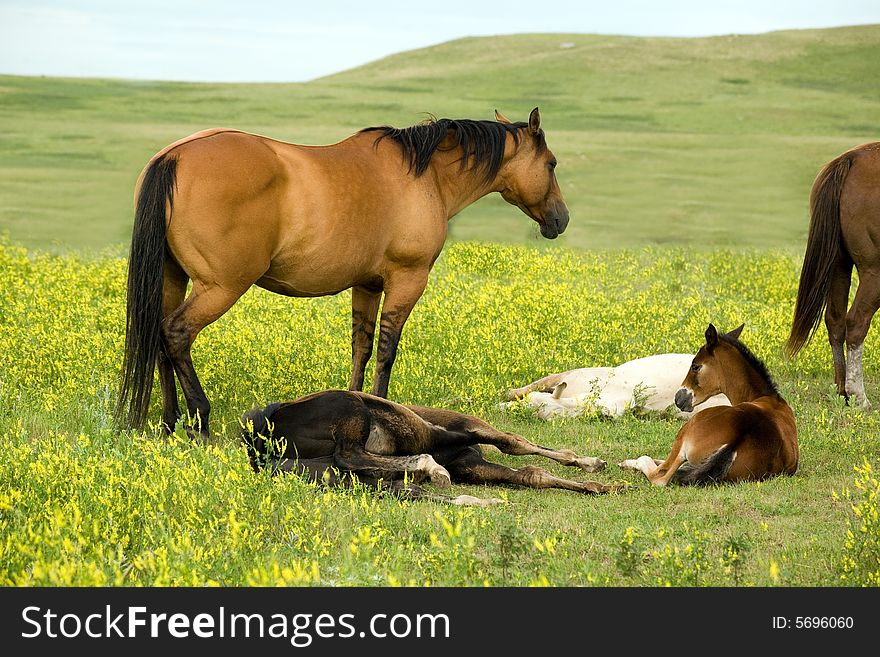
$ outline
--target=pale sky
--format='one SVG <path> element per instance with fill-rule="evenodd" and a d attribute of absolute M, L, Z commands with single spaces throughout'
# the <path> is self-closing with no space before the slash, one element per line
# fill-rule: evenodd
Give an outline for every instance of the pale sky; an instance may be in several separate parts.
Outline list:
<path fill-rule="evenodd" d="M 0 72 L 9 74 L 207 81 L 305 81 L 372 61 L 392 53 L 432 45 L 460 37 L 540 32 L 610 34 L 645 36 L 705 36 L 880 23 L 880 0 L 722 0 L 651 1 L 647 0 L 497 0 L 488 3 L 471 0 L 326 0 L 310 2 L 263 0 L 0 0 Z"/>

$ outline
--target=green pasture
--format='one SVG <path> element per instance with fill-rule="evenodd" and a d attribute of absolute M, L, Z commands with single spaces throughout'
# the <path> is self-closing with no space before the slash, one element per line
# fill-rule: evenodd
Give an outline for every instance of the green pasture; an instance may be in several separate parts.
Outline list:
<path fill-rule="evenodd" d="M 876 140 L 880 101 L 880 25 L 699 39 L 641 38 L 557 34 L 464 39 L 394 56 L 343 73 L 302 84 L 200 84 L 0 76 L 0 227 L 25 246 L 56 251 L 124 244 L 130 236 L 133 183 L 146 160 L 164 145 L 198 130 L 216 126 L 234 127 L 306 144 L 333 143 L 371 124 L 412 125 L 428 116 L 490 119 L 496 107 L 513 120 L 524 120 L 533 107 L 540 106 L 550 146 L 559 157 L 559 177 L 573 220 L 558 244 L 582 249 L 651 245 L 801 247 L 807 232 L 807 198 L 812 180 L 823 163 L 855 144 Z M 543 244 L 533 223 L 494 195 L 467 209 L 452 224 L 452 238 Z"/>
<path fill-rule="evenodd" d="M 538 458 L 488 456 L 509 465 L 541 464 L 560 476 L 632 483 L 632 491 L 608 496 L 456 485 L 453 493 L 506 498 L 508 503 L 487 509 L 459 509 L 434 503 L 406 503 L 361 490 L 323 491 L 292 477 L 254 476 L 238 441 L 238 416 L 255 405 L 347 384 L 349 368 L 349 294 L 297 301 L 255 289 L 199 337 L 192 354 L 213 405 L 211 445 L 193 444 L 181 427 L 172 439 L 161 437 L 154 426 L 143 432 L 115 432 L 110 422 L 123 338 L 125 259 L 35 255 L 15 246 L 0 247 L 0 544 L 0 584 L 223 585 L 276 584 L 353 585 L 619 585 L 802 586 L 879 584 L 876 457 L 880 443 L 880 414 L 846 407 L 834 392 L 825 340 L 817 340 L 793 363 L 781 356 L 800 264 L 784 251 L 654 249 L 595 252 L 456 242 L 444 251 L 405 332 L 389 393 L 396 400 L 458 409 L 547 445 L 601 457 L 610 465 L 592 476 Z M 704 488 L 651 488 L 640 475 L 614 465 L 627 457 L 665 455 L 681 421 L 632 413 L 613 421 L 587 417 L 550 422 L 498 410 L 506 390 L 551 373 L 589 364 L 615 364 L 647 354 L 698 349 L 708 320 L 725 330 L 745 322 L 744 341 L 765 360 L 797 417 L 802 458 L 797 475 L 755 483 Z M 880 393 L 869 363 L 868 394 L 876 402 Z M 865 353 L 876 353 L 876 340 L 869 335 Z M 149 418 L 159 421 L 157 394 Z"/>
<path fill-rule="evenodd" d="M 402 54 L 304 84 L 202 84 L 0 76 L 0 342 L 0 585 L 256 585 L 851 586 L 880 584 L 880 527 L 878 522 L 880 414 L 848 407 L 835 394 L 824 328 L 794 362 L 783 357 L 807 229 L 808 192 L 819 167 L 845 149 L 880 138 L 880 25 L 701 39 L 658 39 L 556 34 L 464 39 Z M 491 119 L 494 108 L 519 121 L 538 105 L 571 213 L 570 227 L 555 243 L 541 239 L 533 222 L 497 197 L 481 200 L 453 220 L 448 243 L 406 328 L 389 390 L 392 399 L 470 412 L 541 443 L 603 458 L 610 466 L 591 476 L 537 458 L 488 457 L 511 466 L 539 463 L 557 475 L 632 483 L 628 493 L 587 497 L 568 492 L 453 486 L 453 492 L 508 500 L 487 510 L 404 502 L 363 490 L 323 490 L 291 477 L 254 476 L 238 442 L 238 416 L 256 405 L 347 385 L 350 369 L 350 293 L 315 299 L 287 299 L 255 288 L 197 339 L 192 355 L 212 404 L 212 442 L 193 444 L 180 426 L 170 439 L 151 426 L 142 432 L 118 432 L 111 423 L 124 336 L 125 275 L 134 182 L 147 158 L 168 143 L 202 128 L 223 125 L 308 144 L 332 143 L 370 124 L 411 125 L 427 115 Z M 627 457 L 665 455 L 681 421 L 631 412 L 614 421 L 590 417 L 544 422 L 526 413 L 499 411 L 506 390 L 553 372 L 699 347 L 708 321 L 726 331 L 745 321 L 743 340 L 767 364 L 797 416 L 802 459 L 796 476 L 740 485 L 659 489 L 614 465 Z M 868 333 L 865 352 L 867 396 L 880 404 L 874 333 Z M 150 420 L 161 416 L 155 393 Z"/>

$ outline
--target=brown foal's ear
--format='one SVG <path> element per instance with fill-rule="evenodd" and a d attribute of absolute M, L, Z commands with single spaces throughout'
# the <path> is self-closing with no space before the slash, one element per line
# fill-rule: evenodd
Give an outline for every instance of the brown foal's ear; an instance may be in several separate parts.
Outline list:
<path fill-rule="evenodd" d="M 741 333 L 744 327 L 744 324 L 741 324 L 740 326 L 727 333 L 726 336 L 734 340 L 738 340 Z"/>
<path fill-rule="evenodd" d="M 716 327 L 710 323 L 705 333 L 706 345 L 709 352 L 711 354 L 714 348 L 718 343 L 718 335 Z"/>
<path fill-rule="evenodd" d="M 496 121 L 501 122 L 499 123 L 509 124 L 512 122 L 508 119 L 496 109 L 495 112 L 495 117 Z"/>
<path fill-rule="evenodd" d="M 539 108 L 537 107 L 531 111 L 529 118 L 528 124 L 529 130 L 532 135 L 536 135 L 540 129 L 540 117 Z"/>

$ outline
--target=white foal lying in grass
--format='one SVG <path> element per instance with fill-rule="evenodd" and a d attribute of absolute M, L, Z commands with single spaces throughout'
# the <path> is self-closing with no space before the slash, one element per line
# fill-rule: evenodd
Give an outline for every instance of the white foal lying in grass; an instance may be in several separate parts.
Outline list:
<path fill-rule="evenodd" d="M 669 353 L 650 356 L 626 362 L 616 367 L 594 367 L 577 369 L 550 375 L 520 388 L 513 388 L 508 391 L 509 402 L 502 404 L 503 408 L 522 406 L 531 407 L 539 418 L 547 420 L 557 417 L 571 417 L 596 412 L 613 417 L 622 415 L 627 409 L 662 412 L 672 407 L 678 416 L 685 419 L 705 408 L 731 404 L 723 394 L 711 397 L 688 413 L 676 409 L 674 397 L 688 371 L 694 358 L 692 354 Z"/>

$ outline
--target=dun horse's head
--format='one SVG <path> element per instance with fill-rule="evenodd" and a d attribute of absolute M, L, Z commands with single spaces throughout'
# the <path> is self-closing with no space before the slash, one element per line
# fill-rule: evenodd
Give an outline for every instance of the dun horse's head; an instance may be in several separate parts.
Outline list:
<path fill-rule="evenodd" d="M 722 388 L 724 377 L 723 367 L 719 359 L 724 349 L 736 349 L 732 345 L 721 339 L 715 326 L 710 323 L 705 333 L 706 343 L 698 351 L 693 360 L 689 371 L 676 394 L 674 400 L 677 407 L 684 412 L 692 412 L 693 408 L 715 395 L 723 392 Z M 722 336 L 731 340 L 737 340 L 743 329 L 743 325 Z"/>
<path fill-rule="evenodd" d="M 498 176 L 503 186 L 500 191 L 503 198 L 509 203 L 518 207 L 527 215 L 539 224 L 542 236 L 548 239 L 554 239 L 564 231 L 569 221 L 569 213 L 555 175 L 557 160 L 546 144 L 544 133 L 540 126 L 540 114 L 537 107 L 531 113 L 516 152 L 503 166 Z M 496 110 L 496 120 L 502 123 L 511 122 Z"/>

